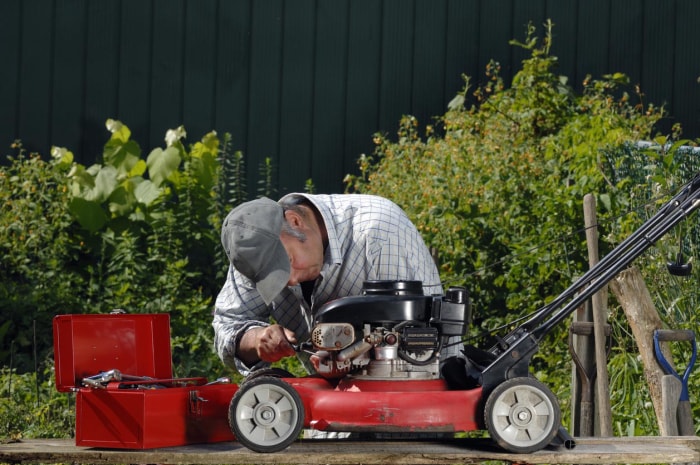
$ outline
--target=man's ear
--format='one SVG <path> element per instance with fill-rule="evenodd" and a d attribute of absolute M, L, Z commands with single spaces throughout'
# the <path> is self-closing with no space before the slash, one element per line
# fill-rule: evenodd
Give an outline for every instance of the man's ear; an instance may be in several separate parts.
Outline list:
<path fill-rule="evenodd" d="M 303 217 L 297 212 L 293 210 L 286 210 L 284 213 L 287 222 L 292 228 L 296 229 L 300 229 L 303 224 Z"/>

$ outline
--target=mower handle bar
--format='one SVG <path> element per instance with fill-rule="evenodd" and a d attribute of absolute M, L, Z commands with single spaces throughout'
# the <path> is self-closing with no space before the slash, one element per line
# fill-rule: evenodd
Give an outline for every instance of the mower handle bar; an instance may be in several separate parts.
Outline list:
<path fill-rule="evenodd" d="M 503 340 L 506 344 L 522 339 L 523 334 L 528 334 L 538 342 L 551 330 L 600 290 L 676 225 L 685 219 L 700 207 L 700 172 L 694 178 L 683 186 L 674 197 L 661 207 L 658 212 L 646 221 L 635 231 L 551 302 L 541 308 L 528 320 L 513 330 Z M 491 351 L 497 353 L 501 353 L 497 345 Z"/>

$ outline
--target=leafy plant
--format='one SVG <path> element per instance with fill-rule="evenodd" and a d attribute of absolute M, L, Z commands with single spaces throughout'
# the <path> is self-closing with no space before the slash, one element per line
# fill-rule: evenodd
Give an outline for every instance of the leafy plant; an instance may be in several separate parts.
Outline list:
<path fill-rule="evenodd" d="M 587 193 L 596 195 L 602 255 L 640 224 L 640 214 L 625 215 L 650 199 L 649 180 L 668 175 L 673 155 L 663 154 L 651 172 L 647 162 L 639 184 L 624 171 L 640 167 L 618 155 L 624 153 L 649 161 L 651 155 L 633 144 L 642 140 L 671 143 L 676 134 L 666 139 L 655 139 L 654 126 L 664 114 L 663 109 L 644 104 L 641 92 L 621 73 L 584 80 L 582 93 L 576 93 L 568 84 L 568 79 L 555 73 L 557 58 L 550 54 L 552 25 L 548 22 L 543 38 L 537 38 L 535 28 L 529 27 L 525 41 L 511 43 L 530 52 L 508 87 L 499 76 L 499 63 L 488 63 L 485 83 L 473 90 L 467 77 L 463 91 L 452 100 L 446 113 L 420 135 L 418 122 L 413 116 L 402 117 L 395 141 L 383 134 L 375 134 L 375 151 L 371 156 L 363 155 L 359 161 L 359 175 L 346 177 L 346 190 L 388 196 L 405 209 L 423 235 L 428 246 L 438 250 L 442 282 L 467 286 L 474 302 L 475 322 L 468 342 L 490 347 L 490 334 L 497 330 L 499 334 L 556 297 L 587 269 L 582 200 Z M 532 364 L 534 372 L 551 386 L 563 401 L 564 415 L 570 395 L 571 367 L 563 325 L 559 326 L 543 343 Z M 633 393 L 625 390 L 614 393 L 620 430 L 655 430 L 640 409 L 648 399 L 640 389 Z M 633 360 L 625 356 L 634 342 L 628 337 L 619 341 L 621 353 L 615 353 L 611 363 L 621 369 L 612 380 L 621 390 L 644 383 Z"/>
<path fill-rule="evenodd" d="M 62 313 L 106 313 L 118 308 L 131 313 L 170 313 L 174 376 L 232 377 L 240 381 L 240 376 L 224 366 L 214 353 L 211 320 L 213 300 L 225 278 L 229 262 L 220 245 L 219 233 L 222 219 L 233 206 L 248 199 L 244 157 L 240 152 L 231 153 L 231 135 L 225 134 L 221 140 L 212 132 L 187 148 L 183 143 L 187 134 L 183 127 L 167 131 L 164 145 L 144 154 L 126 125 L 110 119 L 106 124 L 110 134 L 99 162 L 87 167 L 73 161 L 73 155 L 67 148 L 53 147 L 51 160 L 45 161 L 37 154 L 26 154 L 19 142 L 14 145 L 18 154 L 0 169 L 0 249 L 3 259 L 0 269 L 0 308 L 5 319 L 0 326 L 0 360 L 5 368 L 0 380 L 7 385 L 7 397 L 0 406 L 0 416 L 5 426 L 1 436 L 51 437 L 68 432 L 63 404 L 69 396 L 55 392 L 50 374 L 52 341 L 52 317 Z M 260 195 L 272 195 L 272 164 L 268 158 L 260 167 Z M 292 359 L 279 365 L 300 374 L 301 366 Z M 38 403 L 34 409 L 26 408 L 31 397 Z M 33 381 L 36 394 L 26 388 Z"/>
<path fill-rule="evenodd" d="M 80 232 L 81 240 L 90 246 L 80 260 L 85 264 L 85 278 L 90 284 L 87 300 L 91 305 L 83 311 L 102 313 L 118 308 L 137 313 L 170 313 L 176 371 L 181 375 L 208 375 L 221 364 L 212 354 L 212 339 L 210 321 L 212 298 L 218 290 L 223 266 L 218 236 L 222 208 L 216 193 L 216 188 L 227 190 L 219 181 L 219 140 L 215 133 L 208 134 L 188 149 L 181 142 L 187 135 L 183 127 L 166 132 L 166 147 L 153 149 L 144 160 L 139 145 L 131 140 L 129 129 L 119 121 L 109 120 L 106 125 L 112 134 L 105 147 L 102 163 L 87 167 L 75 164 L 69 174 L 70 210 L 83 228 Z"/>
<path fill-rule="evenodd" d="M 72 154 L 56 151 L 47 162 L 37 155 L 26 153 L 20 142 L 13 144 L 16 154 L 10 158 L 10 164 L 0 170 L 0 255 L 2 259 L 0 267 L 0 311 L 4 317 L 0 327 L 0 362 L 21 372 L 33 369 L 38 363 L 34 356 L 34 348 L 40 354 L 45 353 L 51 345 L 51 322 L 53 315 L 81 307 L 80 296 L 75 292 L 86 283 L 76 269 L 74 261 L 84 244 L 74 241 L 75 228 L 70 214 L 66 208 L 70 196 L 64 180 L 72 162 Z"/>
<path fill-rule="evenodd" d="M 2 214 L 0 218 L 0 237 L 3 265 L 0 269 L 0 308 L 6 318 L 0 329 L 3 347 L 14 347 L 13 353 L 5 349 L 0 354 L 3 364 L 22 373 L 29 370 L 51 350 L 51 321 L 54 315 L 64 313 L 105 313 L 119 307 L 133 313 L 170 312 L 176 372 L 201 374 L 224 369 L 212 351 L 211 309 L 212 297 L 218 291 L 227 261 L 219 245 L 219 217 L 224 200 L 215 193 L 219 174 L 218 139 L 214 133 L 208 134 L 188 149 L 183 145 L 184 127 L 166 133 L 166 147 L 153 149 L 144 159 L 138 144 L 130 138 L 129 127 L 110 119 L 106 125 L 111 133 L 100 162 L 88 167 L 73 162 L 73 155 L 68 149 L 53 147 L 51 160 L 45 161 L 37 154 L 26 154 L 18 141 L 16 145 L 17 154 L 0 172 Z"/>
<path fill-rule="evenodd" d="M 71 437 L 74 431 L 75 423 L 75 412 L 72 395 L 57 392 L 51 381 L 52 371 L 52 366 L 49 361 L 46 365 L 46 370 L 41 373 L 18 373 L 14 369 L 0 368 L 0 437 L 18 440 L 24 438 L 64 438 Z M 44 377 L 41 381 L 36 377 Z"/>
<path fill-rule="evenodd" d="M 617 210 L 620 192 L 607 181 L 602 159 L 604 150 L 613 150 L 628 141 L 647 139 L 662 113 L 653 108 L 645 109 L 631 103 L 629 95 L 614 98 L 626 79 L 617 75 L 598 80 L 586 79 L 584 95 L 576 95 L 564 78 L 553 73 L 558 58 L 549 55 L 551 27 L 540 45 L 531 28 L 525 43 L 514 43 L 532 53 L 513 79 L 511 87 L 507 88 L 498 74 L 498 63 L 491 62 L 486 70 L 487 83 L 471 92 L 468 84 L 453 101 L 437 128 L 429 126 L 423 140 L 418 132 L 418 122 L 411 116 L 402 117 L 396 143 L 380 133 L 375 136 L 375 154 L 360 160 L 360 176 L 347 178 L 348 190 L 374 193 L 392 198 L 405 209 L 417 225 L 429 247 L 438 248 L 444 282 L 466 284 L 473 292 L 476 313 L 482 317 L 488 316 L 494 324 L 534 310 L 557 294 L 579 274 L 587 260 L 584 239 L 581 200 L 586 193 L 595 193 L 603 221 Z M 471 95 L 476 103 L 466 107 Z"/>

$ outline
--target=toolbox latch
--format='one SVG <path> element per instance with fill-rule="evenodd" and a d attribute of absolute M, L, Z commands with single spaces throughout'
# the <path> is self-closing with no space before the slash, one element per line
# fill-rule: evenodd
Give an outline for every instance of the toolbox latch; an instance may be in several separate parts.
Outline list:
<path fill-rule="evenodd" d="M 196 416 L 202 416 L 202 405 L 204 402 L 208 402 L 208 400 L 199 396 L 199 391 L 195 390 L 189 391 L 189 414 Z"/>

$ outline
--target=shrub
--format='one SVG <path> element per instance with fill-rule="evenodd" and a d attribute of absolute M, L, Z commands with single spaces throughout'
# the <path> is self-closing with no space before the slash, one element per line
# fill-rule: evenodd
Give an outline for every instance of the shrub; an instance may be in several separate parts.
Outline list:
<path fill-rule="evenodd" d="M 49 360 L 44 371 L 40 374 L 36 372 L 30 373 L 18 373 L 14 370 L 6 368 L 0 369 L 0 437 L 18 440 L 24 438 L 66 438 L 74 436 L 75 418 L 75 412 L 72 394 L 60 393 L 56 391 L 52 381 L 52 365 Z M 40 377 L 48 381 L 41 381 Z"/>
<path fill-rule="evenodd" d="M 184 128 L 168 131 L 166 148 L 156 148 L 144 159 L 138 144 L 130 138 L 129 128 L 117 121 L 109 120 L 106 125 L 112 134 L 105 146 L 101 162 L 88 167 L 75 163 L 70 150 L 54 147 L 50 161 L 44 161 L 36 154 L 27 155 L 17 143 L 17 154 L 0 173 L 2 212 L 0 219 L 0 240 L 4 263 L 0 271 L 0 307 L 7 318 L 0 327 L 0 336 L 15 353 L 5 349 L 0 358 L 6 367 L 10 359 L 19 373 L 31 370 L 35 352 L 40 360 L 51 351 L 51 321 L 54 315 L 65 313 L 106 313 L 118 307 L 132 313 L 167 312 L 171 314 L 175 371 L 181 375 L 216 374 L 224 369 L 212 349 L 211 311 L 212 299 L 223 281 L 227 261 L 219 245 L 220 214 L 230 208 L 223 196 L 236 191 L 236 179 L 219 184 L 220 162 L 216 157 L 231 156 L 226 152 L 219 152 L 219 140 L 213 132 L 187 149 L 183 146 Z M 237 156 L 239 170 L 243 164 Z"/>
<path fill-rule="evenodd" d="M 381 133 L 375 136 L 375 154 L 360 160 L 360 176 L 347 178 L 348 189 L 388 196 L 405 208 L 424 236 L 428 245 L 439 251 L 443 281 L 464 284 L 473 291 L 476 313 L 482 316 L 512 318 L 534 310 L 558 293 L 580 273 L 586 258 L 581 201 L 586 193 L 595 193 L 603 220 L 618 210 L 618 190 L 607 181 L 602 150 L 613 150 L 626 142 L 647 139 L 662 114 L 660 110 L 633 105 L 627 92 L 615 99 L 626 79 L 621 75 L 608 76 L 600 80 L 586 79 L 583 95 L 576 95 L 564 78 L 553 73 L 557 59 L 549 54 L 550 29 L 540 46 L 532 31 L 525 44 L 515 43 L 531 52 L 513 79 L 511 87 L 507 88 L 498 74 L 498 63 L 491 62 L 487 68 L 487 83 L 473 91 L 474 106 L 464 106 L 469 99 L 469 82 L 440 119 L 438 128 L 428 127 L 424 141 L 418 133 L 418 121 L 408 115 L 402 119 L 396 143 Z"/>
<path fill-rule="evenodd" d="M 643 104 L 643 96 L 622 73 L 584 80 L 582 93 L 575 93 L 565 77 L 555 74 L 557 58 L 550 54 L 551 30 L 550 23 L 541 40 L 530 27 L 525 43 L 512 42 L 530 52 L 508 87 L 499 76 L 499 64 L 492 61 L 486 68 L 486 83 L 472 90 L 466 77 L 464 90 L 450 103 L 448 111 L 420 135 L 418 121 L 410 115 L 401 119 L 396 141 L 383 134 L 375 134 L 375 153 L 359 158 L 359 175 L 346 177 L 347 190 L 382 195 L 393 199 L 407 211 L 430 247 L 436 250 L 440 259 L 440 271 L 444 284 L 465 285 L 473 296 L 475 320 L 469 342 L 488 348 L 493 341 L 487 337 L 497 329 L 499 334 L 558 295 L 588 268 L 582 202 L 584 194 L 595 194 L 603 256 L 617 240 L 637 226 L 642 215 L 621 215 L 649 199 L 646 177 L 636 190 L 627 175 L 613 180 L 612 166 L 622 174 L 628 161 L 614 156 L 639 140 L 655 140 L 654 127 L 664 113 L 662 108 Z M 559 394 L 565 415 L 570 397 L 571 367 L 562 325 L 545 341 L 533 360 L 533 371 Z M 649 180 L 668 171 L 657 155 L 645 167 Z M 629 375 L 638 386 L 644 383 L 638 373 Z M 627 350 L 631 341 L 628 332 L 620 350 Z M 631 197 L 631 193 L 645 191 L 645 197 Z M 634 401 L 644 404 L 643 392 Z M 631 366 L 619 359 L 616 366 Z M 644 424 L 651 432 L 655 425 Z"/>
<path fill-rule="evenodd" d="M 55 391 L 51 369 L 52 320 L 55 315 L 70 313 L 107 313 L 117 308 L 132 313 L 170 313 L 174 376 L 241 377 L 223 365 L 213 351 L 213 332 L 211 325 L 213 300 L 224 281 L 229 262 L 218 240 L 221 222 L 232 206 L 248 199 L 245 183 L 245 163 L 241 152 L 231 153 L 228 133 L 221 140 L 212 132 L 188 148 L 182 143 L 187 134 L 182 127 L 166 133 L 166 147 L 154 149 L 144 157 L 137 142 L 132 140 L 128 127 L 118 121 L 107 120 L 107 127 L 111 134 L 100 161 L 88 167 L 73 162 L 73 155 L 67 148 L 53 147 L 51 160 L 45 161 L 37 154 L 26 154 L 19 142 L 14 145 L 16 152 L 8 166 L 0 167 L 0 249 L 3 259 L 0 269 L 0 306 L 4 319 L 0 326 L 0 362 L 4 368 L 0 376 L 0 402 L 1 437 L 56 437 L 71 432 L 74 412 L 67 407 L 70 396 Z M 269 159 L 260 168 L 259 194 L 272 195 Z M 301 365 L 288 359 L 278 365 L 299 374 Z"/>
<path fill-rule="evenodd" d="M 212 300 L 221 285 L 227 262 L 219 244 L 219 227 L 223 201 L 215 194 L 219 181 L 219 138 L 211 132 L 187 149 L 182 142 L 186 134 L 183 127 L 166 133 L 166 147 L 153 149 L 144 159 L 137 143 L 131 139 L 129 129 L 119 121 L 109 120 L 106 125 L 112 134 L 104 149 L 102 163 L 87 167 L 75 164 L 68 176 L 68 186 L 72 195 L 68 207 L 82 227 L 78 232 L 81 243 L 86 244 L 79 259 L 87 287 L 84 295 L 86 304 L 81 313 L 106 313 L 118 307 L 132 313 L 170 313 L 175 372 L 181 376 L 210 375 L 223 369 L 212 349 L 211 310 Z"/>
<path fill-rule="evenodd" d="M 23 372 L 34 368 L 34 349 L 36 341 L 39 353 L 45 354 L 52 344 L 51 323 L 53 315 L 82 308 L 80 290 L 86 283 L 75 267 L 81 245 L 74 241 L 75 225 L 66 207 L 70 195 L 64 180 L 72 162 L 70 154 L 58 154 L 46 162 L 35 154 L 27 154 L 18 141 L 14 145 L 16 154 L 10 158 L 10 165 L 0 170 L 0 252 L 3 261 L 0 267 L 0 312 L 4 316 L 0 328 L 0 363 Z"/>

